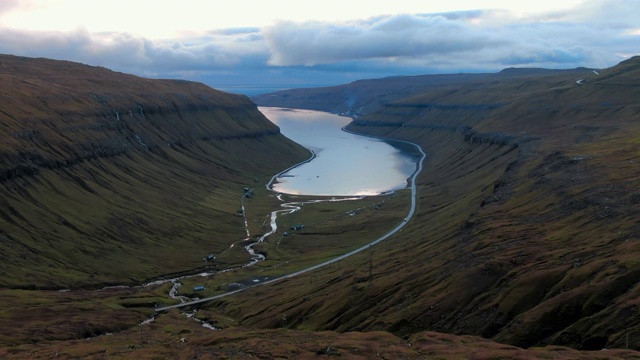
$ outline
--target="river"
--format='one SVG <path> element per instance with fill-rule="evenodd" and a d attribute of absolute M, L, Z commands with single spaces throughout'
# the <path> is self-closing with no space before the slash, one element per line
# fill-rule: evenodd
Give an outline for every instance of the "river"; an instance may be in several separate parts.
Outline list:
<path fill-rule="evenodd" d="M 187 307 L 228 296 L 253 287 L 269 284 L 321 268 L 363 251 L 389 238 L 406 226 L 416 212 L 416 178 L 420 172 L 425 154 L 418 146 L 407 142 L 384 140 L 361 136 L 341 130 L 351 119 L 323 112 L 295 109 L 260 107 L 260 111 L 269 119 L 280 127 L 282 134 L 310 149 L 316 155 L 308 161 L 274 176 L 278 181 L 272 184 L 275 191 L 292 194 L 349 196 L 358 195 L 373 195 L 408 187 L 407 179 L 411 179 L 411 201 L 410 208 L 405 218 L 385 234 L 360 247 L 338 256 L 295 272 L 274 277 L 254 277 L 251 282 L 237 283 L 240 287 L 235 290 L 201 299 L 191 299 L 187 301 L 176 293 L 182 278 L 197 276 L 207 277 L 217 274 L 251 266 L 265 259 L 265 255 L 254 252 L 253 247 L 278 231 L 277 219 L 279 214 L 299 211 L 302 205 L 312 203 L 330 201 L 346 201 L 359 199 L 354 197 L 332 198 L 287 202 L 281 203 L 281 208 L 272 211 L 270 217 L 270 231 L 260 235 L 259 239 L 244 246 L 251 256 L 250 262 L 241 266 L 170 279 L 159 280 L 145 285 L 149 286 L 171 281 L 174 285 L 169 297 L 182 300 L 180 304 L 157 307 L 156 311 L 160 312 L 175 308 Z M 252 237 L 245 217 L 245 229 L 248 240 Z M 245 216 L 243 195 L 241 202 L 243 216 Z M 278 199 L 282 200 L 283 196 L 279 194 Z"/>
<path fill-rule="evenodd" d="M 416 169 L 416 164 L 422 156 L 414 148 L 403 143 L 367 137 L 346 132 L 342 130 L 352 119 L 320 111 L 267 107 L 258 108 L 267 118 L 280 127 L 281 133 L 290 139 L 310 149 L 316 156 L 310 161 L 295 167 L 279 175 L 272 186 L 274 191 L 290 194 L 350 196 L 355 195 L 375 195 L 407 187 L 407 180 Z"/>

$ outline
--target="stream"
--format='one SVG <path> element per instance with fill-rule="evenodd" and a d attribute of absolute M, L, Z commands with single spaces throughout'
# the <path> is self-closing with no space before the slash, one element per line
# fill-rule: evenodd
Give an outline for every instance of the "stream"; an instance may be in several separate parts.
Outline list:
<path fill-rule="evenodd" d="M 160 279 L 141 285 L 145 287 L 173 283 L 168 295 L 171 300 L 179 300 L 180 304 L 156 308 L 156 312 L 171 308 L 187 306 L 230 295 L 258 285 L 262 285 L 301 274 L 340 260 L 361 251 L 386 239 L 404 227 L 415 211 L 415 178 L 422 168 L 422 161 L 426 155 L 417 145 L 408 142 L 361 136 L 342 130 L 351 119 L 327 113 L 306 110 L 273 108 L 259 108 L 263 113 L 281 128 L 281 133 L 308 148 L 311 154 L 309 159 L 284 170 L 273 176 L 265 186 L 272 191 L 277 192 L 277 198 L 282 202 L 279 209 L 271 211 L 269 218 L 270 230 L 243 247 L 251 257 L 246 264 L 234 267 L 165 279 Z M 278 215 L 286 215 L 299 211 L 306 204 L 325 202 L 360 200 L 366 196 L 393 192 L 398 189 L 406 188 L 409 177 L 412 191 L 412 205 L 406 219 L 385 235 L 353 251 L 312 267 L 276 278 L 253 279 L 249 284 L 237 284 L 239 289 L 204 299 L 192 299 L 178 294 L 182 279 L 196 277 L 206 277 L 252 266 L 265 260 L 265 255 L 256 252 L 254 247 L 278 231 Z M 289 194 L 324 196 L 320 199 L 285 202 L 282 193 Z M 245 193 L 240 199 L 245 235 L 243 242 L 252 240 L 244 205 Z M 184 313 L 211 330 L 216 328 L 195 317 L 195 312 Z M 331 198 L 325 196 L 340 196 Z"/>
<path fill-rule="evenodd" d="M 364 196 L 335 198 L 327 199 L 316 199 L 312 200 L 287 202 L 282 198 L 283 194 L 276 194 L 277 198 L 284 203 L 279 206 L 284 209 L 273 210 L 270 214 L 270 231 L 263 234 L 256 240 L 244 247 L 251 257 L 250 261 L 243 265 L 214 271 L 204 271 L 197 274 L 180 276 L 172 278 L 155 280 L 141 286 L 146 287 L 159 285 L 171 282 L 173 285 L 169 291 L 168 296 L 174 300 L 179 300 L 181 304 L 196 300 L 182 295 L 178 295 L 179 289 L 182 285 L 181 280 L 194 277 L 208 277 L 216 274 L 230 272 L 238 269 L 252 266 L 266 259 L 264 255 L 256 252 L 253 247 L 262 242 L 278 230 L 277 219 L 279 214 L 290 214 L 300 210 L 304 204 L 311 204 L 325 202 L 331 202 L 361 200 Z M 244 228 L 246 236 L 243 241 L 250 240 L 251 236 L 244 206 L 245 195 L 241 199 L 241 206 L 244 219 Z M 196 311 L 185 312 L 186 316 L 202 324 L 202 326 L 212 330 L 217 330 L 214 326 L 200 319 L 195 316 Z M 140 325 L 148 324 L 155 320 L 155 316 L 142 322 Z M 253 279 L 254 284 L 261 281 L 257 279 Z M 236 284 L 244 288 L 248 287 L 240 284 Z M 280 175 L 280 174 L 273 176 L 272 180 Z M 263 280 L 270 280 L 266 278 Z"/>

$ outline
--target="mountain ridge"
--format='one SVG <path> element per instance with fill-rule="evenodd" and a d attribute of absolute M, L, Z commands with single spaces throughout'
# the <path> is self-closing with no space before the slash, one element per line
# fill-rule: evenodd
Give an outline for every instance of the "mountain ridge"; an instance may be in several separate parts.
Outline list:
<path fill-rule="evenodd" d="M 366 134 L 417 142 L 428 154 L 418 180 L 417 214 L 399 234 L 369 250 L 323 269 L 207 303 L 189 315 L 222 329 L 213 333 L 177 311 L 156 315 L 152 307 L 166 300 L 173 283 L 144 287 L 103 287 L 109 285 L 135 285 L 163 274 L 181 274 L 209 266 L 232 267 L 247 263 L 242 241 L 246 235 L 238 208 L 244 188 L 265 182 L 274 172 L 309 157 L 305 150 L 282 137 L 245 97 L 225 94 L 186 82 L 145 80 L 82 65 L 39 59 L 25 86 L 24 77 L 11 77 L 16 91 L 0 86 L 0 110 L 0 170 L 18 163 L 37 172 L 8 177 L 0 183 L 0 301 L 0 356 L 11 358 L 87 357 L 266 358 L 336 356 L 371 358 L 376 356 L 500 358 L 639 358 L 640 330 L 638 313 L 639 193 L 638 104 L 636 59 L 610 69 L 518 76 L 442 76 L 423 86 L 396 82 L 395 88 L 371 81 L 295 94 L 280 105 L 304 105 L 354 116 L 348 129 Z M 73 96 L 59 90 L 73 87 L 74 71 L 87 77 Z M 13 62 L 14 69 L 23 58 L 0 56 L 0 67 Z M 63 162 L 84 153 L 88 156 L 67 167 Z M 113 156 L 92 156 L 108 149 L 122 149 Z M 49 66 L 65 68 L 66 75 L 52 74 Z M 209 254 L 217 254 L 214 264 L 202 261 Z M 90 82 L 92 69 L 99 72 L 98 80 Z M 48 88 L 46 77 L 59 78 Z M 265 200 L 264 212 L 276 205 Z M 623 347 L 631 350 L 588 351 Z M 60 166 L 43 166 L 49 161 L 61 162 Z"/>
<path fill-rule="evenodd" d="M 269 175 L 274 167 L 286 167 L 306 157 L 306 151 L 282 136 L 278 127 L 267 120 L 245 96 L 220 92 L 199 83 L 170 80 L 152 80 L 77 63 L 2 55 L 0 59 L 0 178 L 2 197 L 0 201 L 0 244 L 6 256 L 2 285 L 27 288 L 50 287 L 99 286 L 104 283 L 128 283 L 201 266 L 199 258 L 170 260 L 165 269 L 158 271 L 156 262 L 164 262 L 172 250 L 163 243 L 179 234 L 185 237 L 183 245 L 192 253 L 208 242 L 210 247 L 199 252 L 221 251 L 233 240 L 206 241 L 205 232 L 198 228 L 189 229 L 191 212 L 217 214 L 225 225 L 212 229 L 212 225 L 204 226 L 224 239 L 235 233 L 236 206 L 204 204 L 213 189 L 223 189 L 223 198 L 235 197 L 229 186 L 240 188 L 255 178 Z M 163 253 L 153 260 L 143 254 L 158 245 Z M 181 210 L 180 198 L 190 199 Z M 30 269 L 30 262 L 41 263 L 38 268 Z M 125 209 L 138 214 L 132 220 Z M 123 263 L 121 269 L 111 263 Z"/>
<path fill-rule="evenodd" d="M 581 69 L 501 78 L 500 74 L 458 83 L 443 83 L 416 90 L 410 82 L 395 93 L 367 92 L 373 85 L 356 90 L 361 97 L 351 107 L 343 86 L 324 90 L 320 98 L 309 97 L 308 108 L 341 112 L 356 119 L 346 128 L 355 132 L 416 142 L 428 153 L 424 173 L 418 180 L 420 198 L 416 218 L 398 237 L 394 246 L 386 244 L 369 260 L 362 257 L 348 261 L 362 273 L 371 260 L 374 279 L 372 288 L 352 292 L 352 303 L 340 302 L 340 312 L 328 306 L 328 293 L 342 291 L 337 284 L 317 293 L 302 293 L 298 296 L 317 299 L 306 305 L 298 305 L 300 315 L 311 309 L 323 309 L 322 314 L 295 324 L 330 330 L 386 330 L 403 337 L 425 329 L 449 333 L 478 335 L 521 347 L 555 344 L 590 350 L 638 344 L 637 285 L 633 280 L 639 272 L 638 255 L 637 206 L 638 152 L 637 138 L 640 110 L 637 65 L 640 61 L 637 56 L 605 70 Z M 304 104 L 309 89 L 253 98 L 260 105 L 283 106 Z M 268 325 L 270 312 L 259 314 L 244 312 L 239 315 L 246 323 Z M 215 309 L 236 309 L 233 303 L 219 301 Z M 278 295 L 277 304 L 293 302 L 284 295 Z M 379 79 L 375 86 L 382 89 L 388 79 Z M 324 98 L 332 99 L 329 105 L 319 106 Z M 412 258 L 412 252 L 424 254 L 422 259 Z M 350 278 L 339 280 L 346 289 Z M 404 311 L 392 310 L 401 303 Z M 393 267 L 396 263 L 411 269 Z"/>

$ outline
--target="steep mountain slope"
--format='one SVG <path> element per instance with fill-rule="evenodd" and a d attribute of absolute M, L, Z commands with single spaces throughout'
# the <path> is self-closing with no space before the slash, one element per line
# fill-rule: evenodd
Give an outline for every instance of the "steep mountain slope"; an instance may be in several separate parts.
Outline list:
<path fill-rule="evenodd" d="M 412 140 L 430 152 L 419 185 L 418 216 L 396 236 L 364 253 L 315 272 L 225 298 L 200 309 L 197 316 L 226 329 L 213 332 L 174 310 L 150 320 L 155 302 L 164 302 L 171 284 L 143 287 L 99 288 L 107 283 L 134 283 L 166 273 L 187 271 L 204 266 L 202 257 L 214 252 L 217 265 L 230 266 L 246 262 L 246 254 L 229 247 L 246 236 L 237 210 L 243 187 L 260 185 L 274 172 L 307 157 L 306 151 L 281 136 L 246 97 L 221 93 L 200 84 L 179 81 L 151 80 L 68 62 L 0 56 L 0 288 L 0 358 L 249 358 L 315 358 L 322 355 L 355 358 L 477 358 L 640 359 L 636 351 L 620 350 L 587 353 L 560 347 L 522 349 L 470 336 L 454 336 L 424 330 L 480 335 L 523 346 L 555 342 L 589 350 L 609 346 L 637 348 L 637 168 L 637 58 L 576 84 L 592 72 L 581 68 L 571 72 L 513 69 L 494 75 L 451 75 L 429 84 L 428 77 L 383 79 L 396 85 L 366 81 L 350 84 L 362 114 L 350 127 L 356 131 Z M 342 86 L 339 91 L 320 89 L 327 95 L 310 106 L 351 113 Z M 70 291 L 23 290 L 19 288 L 58 289 L 64 287 L 89 287 Z"/>
<path fill-rule="evenodd" d="M 388 330 L 400 336 L 427 330 L 477 335 L 520 346 L 559 344 L 589 350 L 611 347 L 640 347 L 640 317 L 638 313 L 640 258 L 639 158 L 638 135 L 640 128 L 640 58 L 633 58 L 602 72 L 585 69 L 555 72 L 511 70 L 462 83 L 444 83 L 429 89 L 412 92 L 409 80 L 404 98 L 371 92 L 371 97 L 360 99 L 360 104 L 378 104 L 369 112 L 361 112 L 349 128 L 354 131 L 412 141 L 421 145 L 429 155 L 425 170 L 418 181 L 420 198 L 417 218 L 400 234 L 370 253 L 347 260 L 341 267 L 316 274 L 316 287 L 304 287 L 304 278 L 277 285 L 262 295 L 270 299 L 260 304 L 247 294 L 212 304 L 210 309 L 235 316 L 245 325 L 280 326 L 280 314 L 287 313 L 288 327 L 345 331 L 354 330 Z M 304 104 L 303 92 L 293 91 L 254 99 L 260 104 L 287 106 L 294 97 Z M 347 104 L 343 87 L 322 90 L 337 104 Z M 380 79 L 376 86 L 382 88 L 388 79 Z M 318 103 L 313 100 L 307 103 L 312 109 Z"/>
<path fill-rule="evenodd" d="M 146 79 L 76 63 L 1 55 L 0 65 L 0 286 L 26 288 L 56 288 L 132 282 L 204 266 L 201 259 L 211 253 L 220 254 L 245 236 L 242 221 L 236 214 L 243 187 L 305 158 L 307 151 L 280 135 L 278 127 L 268 121 L 246 97 L 216 91 L 202 84 L 183 81 Z M 235 255 L 222 262 L 241 263 L 246 260 Z"/>
<path fill-rule="evenodd" d="M 264 106 L 275 106 L 312 109 L 345 114 L 351 116 L 357 116 L 374 112 L 384 105 L 418 94 L 456 87 L 468 89 L 485 87 L 490 84 L 505 82 L 533 76 L 550 76 L 562 74 L 574 77 L 590 74 L 592 70 L 584 68 L 579 68 L 571 70 L 519 69 L 509 68 L 497 74 L 486 73 L 482 74 L 446 74 L 392 77 L 380 79 L 359 80 L 351 83 L 332 87 L 293 89 L 258 95 L 252 99 L 257 103 Z M 439 94 L 446 97 L 447 92 Z"/>

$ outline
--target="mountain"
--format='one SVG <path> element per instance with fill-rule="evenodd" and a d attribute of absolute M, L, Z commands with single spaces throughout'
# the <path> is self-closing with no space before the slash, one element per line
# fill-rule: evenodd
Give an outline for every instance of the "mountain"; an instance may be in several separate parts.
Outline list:
<path fill-rule="evenodd" d="M 355 132 L 412 141 L 421 145 L 428 155 L 423 173 L 418 180 L 419 210 L 415 220 L 393 241 L 383 243 L 370 260 L 364 255 L 345 262 L 344 268 L 354 267 L 353 275 L 326 274 L 327 286 L 314 292 L 302 291 L 293 294 L 273 289 L 277 296 L 267 304 L 255 306 L 248 295 L 240 295 L 239 303 L 253 311 L 240 311 L 235 303 L 221 300 L 214 309 L 240 312 L 237 316 L 247 325 L 274 326 L 271 319 L 280 312 L 295 313 L 294 327 L 341 331 L 386 330 L 403 337 L 425 330 L 477 335 L 522 347 L 551 344 L 591 350 L 612 347 L 638 346 L 640 342 L 639 290 L 640 198 L 637 137 L 640 121 L 640 57 L 634 57 L 611 68 L 599 70 L 579 69 L 564 71 L 506 71 L 440 83 L 439 76 L 420 78 L 426 84 L 416 89 L 416 77 L 370 80 L 333 88 L 290 90 L 254 98 L 259 105 L 298 106 L 358 114 L 348 128 Z M 371 267 L 374 278 L 367 287 L 350 286 Z M 360 95 L 352 107 L 347 89 Z M 318 106 L 323 98 L 331 99 L 330 105 Z M 295 299 L 303 297 L 311 300 L 298 304 Z"/>
<path fill-rule="evenodd" d="M 534 75 L 542 75 L 566 74 L 572 77 L 592 74 L 592 69 L 580 68 L 569 70 L 527 69 L 508 68 L 496 74 L 489 73 L 469 74 L 465 73 L 390 77 L 379 79 L 360 80 L 347 84 L 331 87 L 307 88 L 285 90 L 256 96 L 251 99 L 262 106 L 274 106 L 313 109 L 354 116 L 375 111 L 385 104 L 404 99 L 417 94 L 428 92 L 432 93 L 440 89 L 463 88 L 475 88 L 515 80 L 519 78 Z"/>
<path fill-rule="evenodd" d="M 281 203 L 261 187 L 275 173 L 309 157 L 307 151 L 283 137 L 247 97 L 223 93 L 200 84 L 183 81 L 146 79 L 77 63 L 1 55 L 0 64 L 0 358 L 192 358 L 211 359 L 344 357 L 348 358 L 637 359 L 640 341 L 638 305 L 639 198 L 638 141 L 640 59 L 633 58 L 607 70 L 508 69 L 496 74 L 451 74 L 364 80 L 332 88 L 294 90 L 255 97 L 259 105 L 313 108 L 352 115 L 351 131 L 417 142 L 428 154 L 418 181 L 417 213 L 399 233 L 366 251 L 317 270 L 200 305 L 195 311 L 157 313 L 153 310 L 181 281 L 140 285 L 147 280 L 198 272 L 205 268 L 235 268 L 247 263 L 244 238 L 264 230 L 268 213 Z M 219 292 L 238 284 L 231 272 L 215 273 Z M 239 274 L 277 274 L 277 266 L 239 269 Z M 256 189 L 256 198 L 240 210 L 245 187 Z M 215 325 L 220 331 L 203 328 L 201 321 Z M 215 262 L 203 261 L 214 254 Z"/>
<path fill-rule="evenodd" d="M 135 283 L 165 274 L 192 270 L 202 266 L 202 258 L 211 253 L 218 254 L 243 237 L 242 222 L 236 212 L 243 187 L 307 157 L 307 151 L 282 136 L 278 127 L 268 121 L 247 97 L 220 92 L 198 83 L 174 80 L 152 80 L 76 63 L 2 55 L 0 59 L 0 251 L 2 258 L 0 286 L 16 288 L 59 288 Z M 230 263 L 242 263 L 241 259 L 229 259 Z"/>

